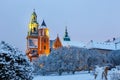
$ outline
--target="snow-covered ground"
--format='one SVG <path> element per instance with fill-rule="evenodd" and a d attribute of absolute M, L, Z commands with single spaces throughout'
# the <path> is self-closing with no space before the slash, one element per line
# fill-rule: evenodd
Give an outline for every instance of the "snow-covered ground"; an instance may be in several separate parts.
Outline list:
<path fill-rule="evenodd" d="M 64 74 L 60 76 L 59 75 L 55 75 L 43 76 L 35 76 L 33 80 L 104 80 L 106 79 L 102 79 L 102 77 L 100 73 L 101 73 L 101 70 L 100 70 L 96 79 L 94 79 L 94 76 L 92 72 L 90 73 L 84 71 L 82 72 L 78 72 L 73 75 L 74 74 Z M 120 74 L 120 70 L 110 70 L 112 71 L 108 71 L 108 77 L 107 75 L 108 80 L 113 80 L 113 79 L 110 79 L 110 77 L 114 72 L 120 77 L 120 75 L 118 75 L 119 72 Z M 115 79 L 115 76 L 114 78 L 114 80 L 120 80 L 119 79 Z"/>
<path fill-rule="evenodd" d="M 94 80 L 94 76 L 91 74 L 89 74 L 85 72 L 83 73 L 77 73 L 73 75 L 71 74 L 59 76 L 58 75 L 54 76 L 56 75 L 48 76 L 35 76 L 33 80 Z"/>

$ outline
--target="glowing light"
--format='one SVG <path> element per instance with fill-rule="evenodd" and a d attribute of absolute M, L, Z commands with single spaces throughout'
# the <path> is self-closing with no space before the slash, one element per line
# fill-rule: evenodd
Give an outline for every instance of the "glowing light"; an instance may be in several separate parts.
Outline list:
<path fill-rule="evenodd" d="M 49 38 L 49 32 L 50 31 L 46 30 L 46 34 Z"/>

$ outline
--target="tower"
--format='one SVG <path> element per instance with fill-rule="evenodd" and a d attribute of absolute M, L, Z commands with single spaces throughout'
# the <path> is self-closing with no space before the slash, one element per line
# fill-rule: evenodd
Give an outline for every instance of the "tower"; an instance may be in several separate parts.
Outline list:
<path fill-rule="evenodd" d="M 35 11 L 36 10 L 34 10 L 31 16 L 31 19 L 29 25 L 28 36 L 38 36 L 38 29 L 39 25 L 37 21 L 37 15 Z"/>
<path fill-rule="evenodd" d="M 31 16 L 30 22 L 28 28 L 27 41 L 27 48 L 26 53 L 29 58 L 30 58 L 30 60 L 37 57 L 38 55 L 37 56 L 38 50 L 38 27 L 39 25 L 37 21 L 37 15 L 35 11 L 36 10 L 34 10 Z"/>
<path fill-rule="evenodd" d="M 63 46 L 62 45 L 62 44 L 58 35 L 57 36 L 57 37 L 54 42 L 53 45 L 53 49 L 57 49 Z"/>
<path fill-rule="evenodd" d="M 65 34 L 63 38 L 64 41 L 70 41 L 70 38 L 68 34 L 67 28 L 66 26 L 65 33 Z"/>
<path fill-rule="evenodd" d="M 46 26 L 44 19 L 39 30 L 38 31 L 38 54 L 41 55 L 43 54 L 48 55 L 50 54 L 50 43 L 49 36 L 50 38 L 49 33 L 49 29 L 47 28 L 47 24 Z"/>

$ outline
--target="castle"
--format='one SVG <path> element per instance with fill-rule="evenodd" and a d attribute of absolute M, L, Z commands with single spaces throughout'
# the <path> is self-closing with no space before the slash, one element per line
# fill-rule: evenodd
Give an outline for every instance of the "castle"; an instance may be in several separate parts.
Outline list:
<path fill-rule="evenodd" d="M 46 24 L 44 20 L 43 21 L 41 25 L 40 26 L 37 20 L 37 15 L 35 11 L 36 10 L 34 10 L 31 16 L 30 22 L 28 28 L 28 33 L 26 38 L 27 40 L 27 46 L 26 53 L 30 60 L 32 60 L 36 58 L 37 57 L 42 56 L 40 55 L 44 55 L 48 56 L 50 53 L 51 48 L 50 46 L 50 42 L 49 29 L 48 29 Z M 58 49 L 56 48 L 62 47 L 62 44 L 59 38 L 59 36 L 57 36 L 56 40 L 53 42 L 52 47 L 54 49 Z"/>
<path fill-rule="evenodd" d="M 88 43 L 86 44 L 82 42 L 75 42 L 71 41 L 71 40 L 68 34 L 67 28 L 66 26 L 65 32 L 65 36 L 64 34 L 63 40 L 60 40 L 59 36 L 57 34 L 57 38 L 54 40 L 50 40 L 49 30 L 44 20 L 43 21 L 41 25 L 39 25 L 39 23 L 37 21 L 37 15 L 35 11 L 36 10 L 34 10 L 31 16 L 30 22 L 28 28 L 28 33 L 26 38 L 27 40 L 27 46 L 26 53 L 30 60 L 36 59 L 38 57 L 42 55 L 44 55 L 48 56 L 50 53 L 51 49 L 57 49 L 63 46 L 71 46 L 83 48 L 98 50 L 102 53 L 107 53 L 114 50 L 120 50 L 120 38 L 113 38 L 113 40 L 112 41 L 108 40 L 110 41 L 101 42 L 97 42 L 92 40 Z"/>

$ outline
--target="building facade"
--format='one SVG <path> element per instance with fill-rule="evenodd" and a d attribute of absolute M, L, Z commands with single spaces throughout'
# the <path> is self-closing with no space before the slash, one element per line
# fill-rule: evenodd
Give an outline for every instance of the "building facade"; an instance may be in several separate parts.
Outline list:
<path fill-rule="evenodd" d="M 49 34 L 49 30 L 46 25 L 44 21 L 44 19 L 39 30 L 38 31 L 38 54 L 40 55 L 44 54 L 48 56 L 50 53 L 50 42 L 49 37 L 50 39 Z"/>
<path fill-rule="evenodd" d="M 53 49 L 57 49 L 63 46 L 62 45 L 62 44 L 58 35 L 57 36 L 57 37 L 53 43 L 52 45 Z"/>
<path fill-rule="evenodd" d="M 48 56 L 50 53 L 51 49 L 54 49 L 55 50 L 63 46 L 69 46 L 67 47 L 72 46 L 82 48 L 93 49 L 98 50 L 102 53 L 109 53 L 111 51 L 116 50 L 120 50 L 120 38 L 114 38 L 113 41 L 97 42 L 96 42 L 92 40 L 88 43 L 86 44 L 82 42 L 79 41 L 77 42 L 71 40 L 68 33 L 67 27 L 65 28 L 65 32 L 62 42 L 60 39 L 58 35 L 57 34 L 57 38 L 54 40 L 50 40 L 49 31 L 49 30 L 44 20 L 43 21 L 41 25 L 40 26 L 37 20 L 37 15 L 35 11 L 34 10 L 31 16 L 30 22 L 28 28 L 28 33 L 26 38 L 27 40 L 27 46 L 26 53 L 30 60 L 36 59 L 38 57 L 42 55 L 44 55 Z"/>
<path fill-rule="evenodd" d="M 30 60 L 33 60 L 35 57 L 35 59 L 40 56 L 43 55 L 49 55 L 50 53 L 50 45 L 49 34 L 49 30 L 46 25 L 44 19 L 41 25 L 40 24 L 40 29 L 39 27 L 39 23 L 37 21 L 37 15 L 35 11 L 34 10 L 31 16 L 30 22 L 28 28 L 28 32 L 26 40 L 27 38 L 27 46 L 26 53 Z"/>

